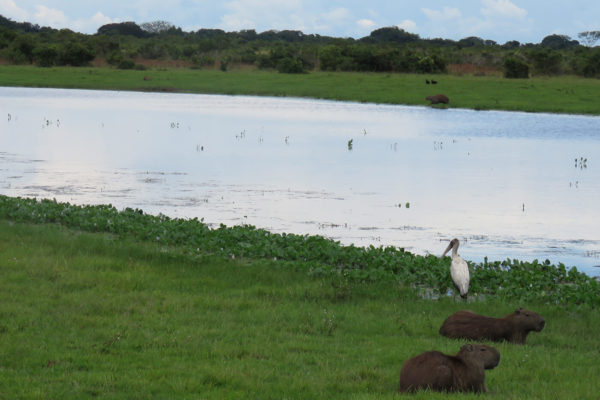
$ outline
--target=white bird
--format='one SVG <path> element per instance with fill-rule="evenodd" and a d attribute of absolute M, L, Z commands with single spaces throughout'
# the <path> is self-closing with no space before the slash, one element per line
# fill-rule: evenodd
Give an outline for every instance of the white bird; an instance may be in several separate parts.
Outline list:
<path fill-rule="evenodd" d="M 460 296 L 465 299 L 467 298 L 467 294 L 469 287 L 469 283 L 470 279 L 468 265 L 458 254 L 459 240 L 455 238 L 450 241 L 448 246 L 442 255 L 443 258 L 452 248 L 452 259 L 450 269 L 451 278 L 456 288 L 460 293 Z"/>

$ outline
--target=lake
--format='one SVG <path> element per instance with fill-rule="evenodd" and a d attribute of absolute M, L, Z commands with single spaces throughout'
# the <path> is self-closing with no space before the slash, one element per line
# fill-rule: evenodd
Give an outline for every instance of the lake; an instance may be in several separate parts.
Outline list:
<path fill-rule="evenodd" d="M 210 226 L 251 224 L 275 232 L 317 234 L 360 246 L 394 245 L 418 254 L 441 254 L 452 237 L 461 239 L 460 256 L 472 261 L 513 259 L 561 262 L 595 276 L 600 274 L 600 154 L 600 117 L 467 110 L 352 103 L 289 98 L 15 88 L 0 88 L 0 194 L 11 196 L 50 198 L 75 204 L 111 204 L 120 209 L 128 207 L 175 217 L 203 219 Z"/>

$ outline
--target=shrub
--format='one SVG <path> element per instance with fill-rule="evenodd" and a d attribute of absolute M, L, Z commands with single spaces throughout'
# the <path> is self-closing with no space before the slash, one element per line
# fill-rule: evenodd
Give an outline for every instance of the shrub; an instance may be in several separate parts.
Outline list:
<path fill-rule="evenodd" d="M 284 57 L 278 62 L 277 67 L 278 72 L 283 73 L 304 73 L 305 71 L 303 63 L 301 59 L 294 57 Z"/>
<path fill-rule="evenodd" d="M 529 65 L 522 61 L 513 57 L 509 57 L 504 60 L 504 74 L 505 78 L 525 78 L 525 79 L 529 78 Z"/>
<path fill-rule="evenodd" d="M 49 67 L 53 66 L 57 62 L 59 54 L 58 50 L 56 46 L 44 46 L 35 48 L 34 53 L 33 51 L 34 60 L 37 65 L 41 67 Z"/>
<path fill-rule="evenodd" d="M 135 62 L 131 60 L 121 60 L 118 65 L 117 68 L 120 69 L 134 69 L 136 66 Z"/>
<path fill-rule="evenodd" d="M 61 63 L 65 65 L 80 66 L 86 65 L 95 58 L 93 51 L 89 48 L 80 43 L 76 42 L 71 42 L 63 48 L 59 58 Z"/>

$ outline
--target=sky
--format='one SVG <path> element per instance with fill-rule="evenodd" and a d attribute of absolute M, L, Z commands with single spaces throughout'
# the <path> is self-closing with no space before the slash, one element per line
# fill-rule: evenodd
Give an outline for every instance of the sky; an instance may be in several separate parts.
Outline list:
<path fill-rule="evenodd" d="M 425 38 L 441 38 L 457 40 L 470 36 L 493 40 L 501 44 L 514 39 L 522 43 L 538 43 L 549 34 L 565 34 L 576 40 L 579 32 L 600 29 L 600 1 L 584 0 L 557 1 L 553 0 L 434 0 L 430 1 L 398 0 L 351 0 L 347 1 L 287 0 L 103 0 L 96 1 L 75 0 L 0 0 L 0 15 L 18 22 L 29 22 L 58 29 L 66 28 L 91 35 L 103 24 L 131 21 L 141 23 L 162 20 L 188 31 L 194 31 L 203 28 L 217 28 L 229 31 L 253 29 L 259 32 L 270 30 L 299 30 L 306 34 L 318 34 L 328 36 L 361 38 L 378 28 L 396 26 Z"/>

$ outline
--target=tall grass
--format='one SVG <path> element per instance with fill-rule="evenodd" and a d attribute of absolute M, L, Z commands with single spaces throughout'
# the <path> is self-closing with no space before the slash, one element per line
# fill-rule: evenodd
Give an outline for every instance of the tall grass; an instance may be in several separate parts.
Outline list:
<path fill-rule="evenodd" d="M 436 301 L 420 299 L 413 290 L 391 281 L 365 282 L 347 280 L 344 276 L 310 277 L 305 269 L 280 261 L 231 259 L 190 252 L 181 247 L 134 240 L 129 236 L 82 232 L 55 225 L 31 225 L 0 220 L 0 397 L 10 399 L 62 399 L 107 398 L 122 399 L 175 398 L 253 399 L 261 398 L 318 399 L 395 399 L 401 362 L 431 348 L 454 354 L 464 342 L 441 337 L 437 331 L 445 317 L 466 305 L 446 298 Z M 595 399 L 600 390 L 598 371 L 600 348 L 596 335 L 600 320 L 598 309 L 501 302 L 492 299 L 467 305 L 475 311 L 500 317 L 521 305 L 535 310 L 548 320 L 545 331 L 530 334 L 527 345 L 495 344 L 502 356 L 499 367 L 487 373 L 487 385 L 493 397 L 505 399 Z M 444 394 L 423 393 L 406 398 L 448 398 Z M 456 399 L 481 398 L 467 394 L 451 396 Z"/>
<path fill-rule="evenodd" d="M 471 76 L 327 72 L 313 72 L 306 74 L 282 74 L 273 72 L 244 69 L 233 69 L 226 72 L 215 70 L 195 70 L 180 68 L 137 70 L 120 70 L 109 68 L 76 68 L 66 67 L 44 68 L 29 66 L 0 66 L 0 86 L 58 87 L 67 88 L 166 91 L 199 93 L 305 97 L 324 99 L 393 104 L 426 105 L 425 96 L 442 93 L 450 97 L 450 107 L 484 110 L 516 110 L 534 112 L 576 113 L 600 115 L 600 103 L 596 100 L 600 88 L 600 80 L 567 76 L 524 79 L 507 79 L 495 76 Z M 436 85 L 427 85 L 424 79 L 434 79 L 440 83 Z"/>

